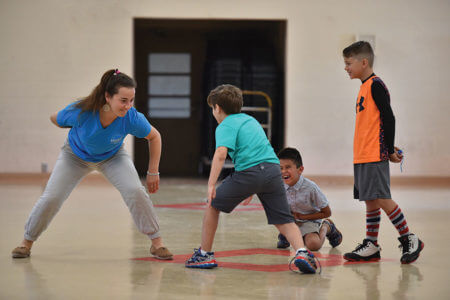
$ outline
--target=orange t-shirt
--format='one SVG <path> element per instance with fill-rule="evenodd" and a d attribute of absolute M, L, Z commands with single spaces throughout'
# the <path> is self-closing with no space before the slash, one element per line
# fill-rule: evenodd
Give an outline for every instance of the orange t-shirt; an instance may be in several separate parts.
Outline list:
<path fill-rule="evenodd" d="M 380 112 L 373 98 L 371 87 L 376 76 L 372 76 L 361 85 L 356 104 L 356 121 L 354 139 L 354 164 L 374 162 L 382 161 L 388 159 L 388 151 L 384 144 L 384 134 L 382 121 L 380 117 Z"/>

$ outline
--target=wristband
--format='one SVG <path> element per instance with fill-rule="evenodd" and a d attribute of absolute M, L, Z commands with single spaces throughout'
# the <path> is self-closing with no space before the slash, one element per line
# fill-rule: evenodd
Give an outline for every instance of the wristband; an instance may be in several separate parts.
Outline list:
<path fill-rule="evenodd" d="M 147 175 L 153 176 L 157 176 L 161 173 L 158 172 L 156 173 L 151 173 L 148 171 L 147 170 Z"/>

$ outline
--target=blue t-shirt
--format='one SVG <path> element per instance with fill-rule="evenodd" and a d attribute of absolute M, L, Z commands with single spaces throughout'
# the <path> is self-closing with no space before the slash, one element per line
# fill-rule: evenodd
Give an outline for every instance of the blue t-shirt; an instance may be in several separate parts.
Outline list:
<path fill-rule="evenodd" d="M 120 149 L 127 134 L 131 134 L 137 137 L 142 138 L 146 137 L 151 131 L 151 126 L 146 118 L 133 107 L 127 113 L 124 117 L 117 117 L 110 125 L 105 128 L 101 125 L 98 111 L 93 112 L 89 111 L 81 112 L 81 109 L 75 107 L 73 103 L 57 113 L 57 123 L 63 127 L 72 127 L 69 132 L 68 136 L 68 140 L 72 150 L 77 156 L 86 161 L 93 162 L 98 162 L 109 158 L 115 154 Z"/>
<path fill-rule="evenodd" d="M 215 133 L 216 141 L 216 148 L 223 146 L 228 148 L 228 153 L 233 161 L 236 171 L 241 171 L 264 162 L 275 163 L 280 163 L 263 129 L 256 119 L 243 113 L 228 115 L 218 126 Z"/>

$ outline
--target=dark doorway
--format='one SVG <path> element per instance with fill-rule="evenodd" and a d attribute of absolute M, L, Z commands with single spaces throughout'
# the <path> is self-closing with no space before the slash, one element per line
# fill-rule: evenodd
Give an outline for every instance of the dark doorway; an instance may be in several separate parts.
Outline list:
<path fill-rule="evenodd" d="M 284 146 L 284 66 L 286 21 L 200 20 L 158 19 L 134 19 L 135 77 L 138 83 L 136 94 L 136 108 L 147 116 L 150 121 L 161 133 L 163 140 L 163 148 L 160 169 L 162 176 L 198 176 L 205 172 L 205 162 L 211 159 L 214 152 L 214 130 L 217 125 L 206 103 L 206 97 L 211 89 L 222 83 L 234 84 L 244 90 L 257 90 L 267 93 L 272 100 L 272 135 L 271 142 L 276 151 Z M 145 140 L 135 139 L 134 149 L 135 165 L 141 177 L 145 174 L 148 166 L 148 146 Z M 256 96 L 244 96 L 244 106 L 263 106 L 267 104 L 264 98 Z M 265 114 L 250 113 L 262 122 L 267 121 Z"/>

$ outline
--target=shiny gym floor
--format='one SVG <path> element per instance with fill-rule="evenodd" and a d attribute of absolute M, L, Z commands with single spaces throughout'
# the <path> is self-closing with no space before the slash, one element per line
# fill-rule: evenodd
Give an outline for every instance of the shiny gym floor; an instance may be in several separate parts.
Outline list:
<path fill-rule="evenodd" d="M 405 213 L 410 229 L 424 241 L 425 247 L 419 259 L 411 265 L 401 265 L 396 231 L 383 214 L 379 242 L 382 248 L 380 262 L 345 264 L 341 257 L 343 253 L 352 250 L 364 237 L 365 222 L 363 205 L 352 199 L 352 184 L 316 181 L 329 200 L 333 212 L 332 219 L 344 235 L 343 244 L 332 250 L 327 241 L 318 253 L 322 266 L 322 274 L 306 275 L 290 272 L 287 266 L 292 252 L 276 249 L 277 233 L 273 226 L 269 226 L 257 199 L 253 200 L 250 206 L 241 206 L 230 215 L 221 215 L 214 245 L 219 268 L 208 270 L 185 269 L 183 262 L 200 243 L 203 203 L 206 192 L 206 180 L 162 179 L 159 193 L 150 195 L 158 214 L 165 244 L 175 255 L 175 260 L 167 262 L 150 259 L 148 238 L 138 232 L 120 195 L 110 184 L 97 177 L 89 176 L 76 188 L 48 228 L 34 245 L 31 257 L 24 259 L 11 259 L 10 251 L 22 240 L 24 224 L 32 207 L 44 188 L 45 180 L 26 180 L 0 177 L 0 299 L 434 299 L 450 299 L 450 216 L 450 185 L 429 183 L 404 185 L 392 183 L 392 194 Z"/>

